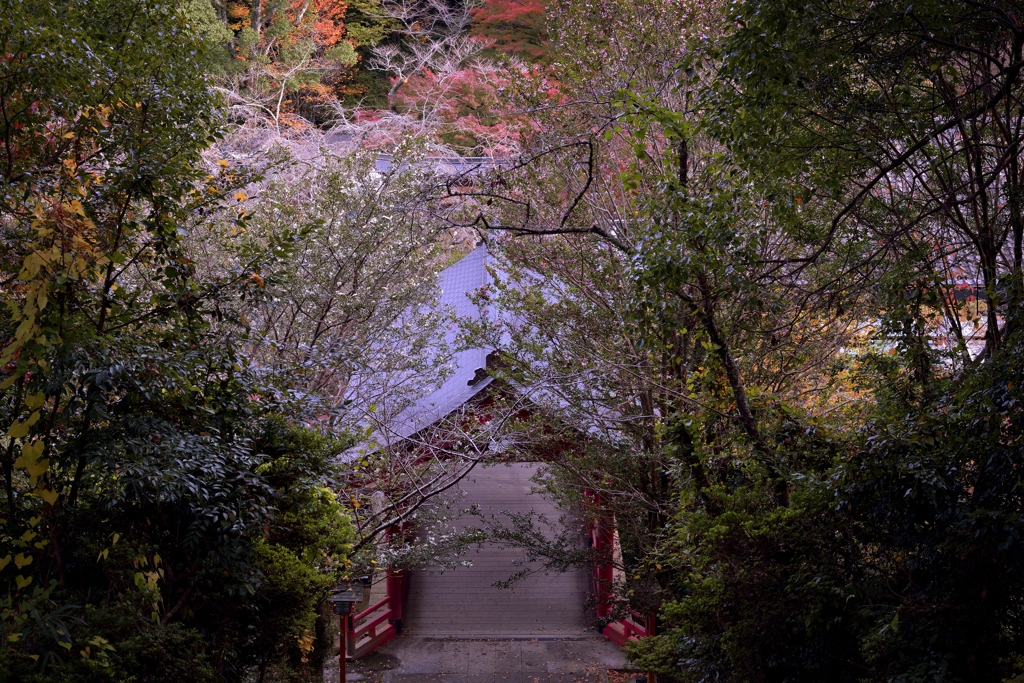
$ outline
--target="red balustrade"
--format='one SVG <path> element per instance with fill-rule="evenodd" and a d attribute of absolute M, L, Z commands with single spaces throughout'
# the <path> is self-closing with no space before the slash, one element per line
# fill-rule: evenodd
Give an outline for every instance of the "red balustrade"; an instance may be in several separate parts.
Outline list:
<path fill-rule="evenodd" d="M 403 609 L 403 585 L 406 578 L 404 571 L 390 571 L 386 579 L 386 597 L 357 614 L 344 616 L 345 628 L 345 651 L 347 659 L 355 659 L 365 656 L 391 640 L 401 631 L 401 621 Z"/>
<path fill-rule="evenodd" d="M 366 655 L 392 639 L 397 634 L 394 625 L 390 623 L 391 611 L 390 604 L 392 599 L 388 596 L 382 600 L 356 615 L 349 617 L 345 635 L 346 647 L 346 654 L 348 658 L 355 659 Z"/>
<path fill-rule="evenodd" d="M 610 621 L 602 630 L 603 635 L 621 647 L 631 640 L 636 640 L 654 634 L 654 616 L 646 617 L 634 612 L 630 617 Z M 637 623 L 636 619 L 643 619 L 644 625 Z"/>
<path fill-rule="evenodd" d="M 592 573 L 596 603 L 596 611 L 599 619 L 609 619 L 601 631 L 604 636 L 621 647 L 631 640 L 635 640 L 654 634 L 655 615 L 645 616 L 633 611 L 626 619 L 612 619 L 614 600 L 612 588 L 614 577 L 614 568 L 613 561 L 615 538 L 615 521 L 611 514 L 601 509 L 600 493 L 586 491 L 585 498 L 592 508 L 591 520 L 587 525 L 587 533 L 590 546 L 594 549 L 595 560 Z"/>

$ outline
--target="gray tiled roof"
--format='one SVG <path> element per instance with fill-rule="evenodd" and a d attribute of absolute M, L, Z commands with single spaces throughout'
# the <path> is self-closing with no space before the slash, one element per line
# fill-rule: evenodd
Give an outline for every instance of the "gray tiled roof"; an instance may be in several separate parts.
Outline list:
<path fill-rule="evenodd" d="M 380 427 L 368 443 L 341 455 L 343 459 L 354 456 L 360 450 L 371 449 L 409 437 L 434 424 L 462 406 L 489 385 L 493 379 L 488 376 L 473 383 L 478 370 L 486 368 L 486 358 L 493 348 L 472 348 L 454 352 L 450 363 L 451 373 L 441 384 L 426 392 Z M 486 268 L 492 259 L 483 244 L 438 275 L 438 306 L 448 317 L 449 321 L 445 328 L 443 338 L 438 340 L 437 348 L 458 348 L 459 319 L 479 320 L 483 312 L 469 297 L 491 283 L 491 275 Z"/>
<path fill-rule="evenodd" d="M 447 175 L 473 174 L 490 170 L 494 168 L 503 168 L 512 164 L 508 159 L 497 159 L 490 157 L 460 157 L 456 156 L 444 157 L 435 156 L 423 159 L 419 164 L 430 168 L 440 173 Z M 382 174 L 392 170 L 392 164 L 393 156 L 388 154 L 379 154 L 375 162 L 375 169 Z"/>
<path fill-rule="evenodd" d="M 443 384 L 401 413 L 397 419 L 396 431 L 403 436 L 408 436 L 432 424 L 467 402 L 490 382 L 490 377 L 470 385 L 478 369 L 485 368 L 487 355 L 494 349 L 486 348 L 474 348 L 455 352 L 453 362 L 454 371 Z M 485 246 L 481 246 L 439 274 L 440 306 L 458 319 L 480 320 L 481 312 L 469 297 L 491 282 L 486 266 L 490 259 Z M 451 322 L 446 329 L 444 343 L 451 347 L 456 347 L 459 327 L 457 322 Z"/>

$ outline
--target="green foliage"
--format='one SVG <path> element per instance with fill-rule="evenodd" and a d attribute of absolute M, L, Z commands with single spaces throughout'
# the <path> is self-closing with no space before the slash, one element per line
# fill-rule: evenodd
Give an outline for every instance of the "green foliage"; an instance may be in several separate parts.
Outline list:
<path fill-rule="evenodd" d="M 263 296 L 261 287 L 289 253 L 294 234 L 287 229 L 259 247 L 228 240 L 231 266 L 214 271 L 198 268 L 187 235 L 194 230 L 230 229 L 243 235 L 247 214 L 228 209 L 227 197 L 253 178 L 223 165 L 216 175 L 201 171 L 201 154 L 219 131 L 219 114 L 202 73 L 203 38 L 178 10 L 143 0 L 130 5 L 90 0 L 78 3 L 18 2 L 5 8 L 3 105 L 6 162 L 0 224 L 8 249 L 1 263 L 6 314 L 0 322 L 4 364 L 0 403 L 3 511 L 0 529 L 0 676 L 6 680 L 239 680 L 257 666 L 288 667 L 292 650 L 297 663 L 326 635 L 320 627 L 311 640 L 295 641 L 296 624 L 308 624 L 329 584 L 345 565 L 348 521 L 326 487 L 335 482 L 329 459 L 339 445 L 288 423 L 304 416 L 301 403 L 282 393 L 275 377 L 255 371 L 241 350 L 248 334 L 239 309 Z M 282 580 L 317 586 L 302 602 L 280 598 Z M 254 652 L 255 624 L 264 603 L 276 606 L 259 633 L 272 646 Z"/>
<path fill-rule="evenodd" d="M 696 92 L 700 115 L 628 89 L 639 169 L 661 139 L 699 155 L 645 198 L 651 225 L 635 252 L 646 343 L 673 355 L 689 375 L 687 392 L 694 401 L 664 433 L 680 436 L 670 448 L 677 488 L 672 536 L 653 559 L 663 567 L 661 635 L 629 646 L 636 661 L 674 681 L 997 681 L 1014 676 L 1021 647 L 1020 492 L 1016 477 L 1021 455 L 1019 299 L 1021 234 L 1019 173 L 1011 151 L 1020 144 L 1019 112 L 1021 31 L 1008 4 L 971 9 L 961 3 L 793 3 L 768 0 L 735 3 L 728 9 L 732 26 L 718 45 L 715 77 Z M 814 399 L 789 381 L 827 358 L 835 362 L 836 375 L 809 370 L 806 381 L 837 387 L 857 409 L 845 417 L 823 394 Z M 677 329 L 702 329 L 710 367 L 695 367 L 678 356 Z M 778 332 L 793 334 L 801 319 L 811 324 L 792 356 Z M 821 333 L 831 326 L 844 341 L 832 348 Z M 699 84 L 700 60 L 682 64 L 692 70 Z M 841 332 L 853 320 L 859 334 Z"/>
<path fill-rule="evenodd" d="M 119 642 L 120 668 L 124 677 L 163 682 L 200 683 L 216 679 L 216 673 L 208 661 L 202 633 L 177 622 L 166 625 L 143 630 Z"/>
<path fill-rule="evenodd" d="M 394 21 L 390 19 L 382 12 L 379 0 L 349 0 L 345 16 L 346 22 L 346 32 L 355 42 L 357 47 L 367 47 L 376 45 L 389 37 L 395 29 Z"/>
<path fill-rule="evenodd" d="M 474 331 L 502 344 L 508 379 L 558 396 L 533 408 L 554 467 L 547 488 L 568 504 L 580 504 L 585 491 L 598 491 L 620 534 L 622 582 L 614 587 L 620 613 L 660 606 L 659 635 L 629 646 L 631 657 L 665 681 L 997 681 L 1019 676 L 1021 584 L 1019 546 L 1020 384 L 1021 183 L 1019 170 L 1022 32 L 1017 4 L 747 1 L 715 9 L 715 4 L 644 3 L 632 15 L 614 3 L 549 7 L 560 93 L 584 91 L 567 118 L 543 117 L 552 151 L 508 196 L 530 198 L 526 219 L 509 210 L 493 222 L 543 239 L 498 244 L 508 282 L 486 293 L 525 324 Z M 564 163 L 577 146 L 589 158 Z"/>
<path fill-rule="evenodd" d="M 548 48 L 544 13 L 546 4 L 541 0 L 531 0 L 511 2 L 507 0 L 487 0 L 472 10 L 473 18 L 471 33 L 491 44 L 491 49 L 497 53 L 507 53 L 539 63 L 549 63 L 552 58 Z"/>
<path fill-rule="evenodd" d="M 53 657 L 45 669 L 23 654 L 6 648 L 0 655 L 0 670 L 12 678 L 29 683 L 44 682 L 67 683 L 147 680 L 156 683 L 204 683 L 218 679 L 217 673 L 209 661 L 203 633 L 180 623 L 161 625 L 139 618 L 138 610 L 145 607 L 142 596 L 126 597 L 126 601 L 84 606 L 80 613 L 81 623 L 76 625 L 76 649 L 66 652 L 60 661 Z"/>
<path fill-rule="evenodd" d="M 854 452 L 829 460 L 816 472 L 802 471 L 787 509 L 775 508 L 757 488 L 717 489 L 708 508 L 680 513 L 678 554 L 672 556 L 680 598 L 666 605 L 660 618 L 668 628 L 661 636 L 630 646 L 635 660 L 675 680 L 900 681 L 998 681 L 1013 674 L 1009 664 L 1020 650 L 1021 549 L 1020 488 L 1014 473 L 1019 468 L 1024 427 L 1017 388 L 1024 372 L 1016 339 L 1007 354 L 954 383 L 937 399 L 908 411 L 902 401 L 880 404 L 877 420 L 863 430 Z"/>
<path fill-rule="evenodd" d="M 333 108 L 341 98 L 365 92 L 362 85 L 352 80 L 360 71 L 361 53 L 385 39 L 394 31 L 394 22 L 387 18 L 379 0 L 312 0 L 308 2 L 232 0 L 221 3 L 208 0 L 196 0 L 185 7 L 198 32 L 205 37 L 210 50 L 209 69 L 231 104 L 276 126 L 285 125 L 298 128 L 330 121 L 334 115 Z"/>
<path fill-rule="evenodd" d="M 207 73 L 221 73 L 230 67 L 231 55 L 229 47 L 234 38 L 232 33 L 219 18 L 212 4 L 207 0 L 184 0 L 180 5 L 180 11 L 191 30 L 205 48 L 205 56 L 207 64 Z"/>

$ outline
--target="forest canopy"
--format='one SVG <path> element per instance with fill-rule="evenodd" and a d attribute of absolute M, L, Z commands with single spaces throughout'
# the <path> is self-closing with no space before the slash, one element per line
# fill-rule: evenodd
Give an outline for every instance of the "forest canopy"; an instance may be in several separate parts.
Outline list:
<path fill-rule="evenodd" d="M 491 540 L 522 548 L 550 571 L 615 562 L 608 619 L 652 615 L 656 632 L 625 647 L 639 669 L 679 683 L 1024 681 L 1024 412 L 1024 177 L 1024 7 L 1017 1 L 711 0 L 400 0 L 9 0 L 0 7 L 0 222 L 5 248 L 0 258 L 0 679 L 16 681 L 321 681 L 339 631 L 325 598 L 338 583 L 392 569 L 450 565 L 483 535 L 449 533 L 450 489 L 478 463 L 544 458 L 546 494 L 590 520 L 614 520 L 619 553 L 612 559 L 541 537 L 530 518 L 488 531 Z M 466 347 L 498 349 L 485 372 L 520 398 L 495 395 L 486 416 L 459 414 L 413 447 L 365 446 L 388 417 L 449 375 L 452 354 Z M 437 308 L 437 274 L 481 243 L 493 259 L 492 283 L 473 294 L 478 306 L 507 313 L 478 321 L 455 320 Z M 413 525 L 442 531 L 415 537 Z"/>

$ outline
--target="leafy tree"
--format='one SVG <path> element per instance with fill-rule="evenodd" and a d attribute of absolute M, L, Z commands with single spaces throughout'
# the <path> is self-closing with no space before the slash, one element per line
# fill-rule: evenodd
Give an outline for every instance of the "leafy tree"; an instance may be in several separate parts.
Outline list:
<path fill-rule="evenodd" d="M 875 268 L 892 267 L 895 277 L 887 282 L 885 305 L 892 315 L 892 323 L 909 331 L 924 305 L 943 317 L 953 362 L 967 362 L 976 355 L 976 341 L 984 339 L 983 359 L 998 349 L 1020 298 L 1021 240 L 1019 149 L 1021 138 L 1020 10 L 1011 2 L 971 6 L 955 2 L 898 3 L 875 7 L 833 1 L 808 5 L 768 2 L 737 5 L 734 11 L 739 27 L 723 44 L 722 77 L 713 100 L 720 134 L 758 172 L 792 184 L 796 195 L 827 207 L 824 220 L 795 222 L 808 246 L 805 252 L 791 255 L 779 268 L 797 270 L 829 251 L 859 246 L 838 278 L 845 288 L 856 291 Z M 753 163 L 752 157 L 769 145 L 777 154 Z M 922 298 L 904 296 L 912 281 Z M 965 307 L 964 289 L 978 297 Z M 730 109 L 742 116 L 720 116 Z"/>
<path fill-rule="evenodd" d="M 507 377 L 528 392 L 552 446 L 562 445 L 548 486 L 566 502 L 581 502 L 583 489 L 598 491 L 620 530 L 622 603 L 645 610 L 660 602 L 662 634 L 629 648 L 637 663 L 672 680 L 1000 680 L 1015 674 L 1020 585 L 999 567 L 1017 567 L 1015 486 L 1000 474 L 1016 468 L 1019 415 L 1012 393 L 1017 383 L 1016 316 L 1015 178 L 1019 20 L 1011 7 L 938 2 L 900 7 L 838 3 L 738 3 L 719 16 L 711 6 L 676 19 L 683 39 L 663 49 L 613 50 L 595 32 L 622 25 L 616 45 L 642 45 L 646 30 L 673 13 L 645 5 L 636 19 L 610 4 L 551 11 L 553 44 L 574 66 L 543 75 L 562 98 L 540 126 L 531 163 L 505 170 L 473 196 L 487 198 L 497 209 L 472 206 L 469 223 L 533 239 L 499 243 L 507 280 L 488 295 L 515 312 L 492 329 L 475 330 L 504 346 Z M 568 556 L 566 549 L 538 548 L 556 566 Z M 528 79 L 523 92 L 544 92 Z"/>
<path fill-rule="evenodd" d="M 349 85 L 361 59 L 357 49 L 372 47 L 387 37 L 393 28 L 377 0 L 322 0 L 276 1 L 214 0 L 213 5 L 221 25 L 210 31 L 220 38 L 227 37 L 228 60 L 221 60 L 217 73 L 222 92 L 242 118 L 250 114 L 265 119 L 275 127 L 301 127 L 330 120 L 339 98 L 359 94 L 360 88 Z"/>
<path fill-rule="evenodd" d="M 251 331 L 247 347 L 249 356 L 264 369 L 286 379 L 287 385 L 323 400 L 316 418 L 328 417 L 333 428 L 355 430 L 365 418 L 358 406 L 383 402 L 381 381 L 392 382 L 399 373 L 417 372 L 425 378 L 436 376 L 446 358 L 430 356 L 440 321 L 419 320 L 415 329 L 407 313 L 434 300 L 434 275 L 441 266 L 449 239 L 432 220 L 420 199 L 431 192 L 439 177 L 422 160 L 424 147 L 418 140 L 407 140 L 392 157 L 389 171 L 376 172 L 377 153 L 355 153 L 340 157 L 326 155 L 302 169 L 288 164 L 245 207 L 253 213 L 244 234 L 233 238 L 259 254 L 291 230 L 299 234 L 284 265 L 262 288 L 267 297 L 245 309 Z M 209 246 L 211 269 L 224 268 L 213 260 L 225 253 L 220 233 L 208 231 L 218 243 Z M 233 259 L 227 269 L 238 267 Z"/>
<path fill-rule="evenodd" d="M 548 61 L 551 57 L 548 51 L 544 12 L 545 8 L 543 0 L 490 0 L 472 9 L 473 19 L 472 33 L 491 43 L 494 50 L 542 62 Z"/>
<path fill-rule="evenodd" d="M 91 0 L 77 3 L 22 2 L 6 5 L 2 88 L 4 181 L 0 220 L 8 248 L 3 261 L 3 294 L 7 315 L 2 319 L 3 524 L 0 528 L 0 583 L 2 591 L 0 670 L 10 680 L 118 680 L 146 675 L 151 680 L 239 679 L 252 666 L 300 661 L 327 635 L 316 632 L 309 602 L 318 603 L 330 578 L 344 571 L 347 518 L 326 490 L 332 446 L 301 434 L 271 451 L 266 434 L 287 431 L 269 419 L 274 412 L 295 413 L 239 352 L 246 333 L 238 318 L 239 302 L 262 296 L 258 283 L 288 253 L 288 233 L 262 251 L 238 249 L 234 269 L 210 273 L 199 270 L 182 237 L 222 211 L 247 176 L 228 167 L 215 174 L 204 173 L 199 156 L 215 137 L 221 122 L 209 85 L 196 75 L 206 67 L 203 38 L 178 10 L 143 0 L 129 5 Z M 303 603 L 281 602 L 278 571 L 301 577 L 316 589 Z M 254 654 L 252 625 L 261 617 L 266 628 L 259 636 L 296 646 Z M 264 602 L 275 604 L 282 617 L 257 616 Z M 228 210 L 237 233 L 244 230 L 244 215 Z"/>
<path fill-rule="evenodd" d="M 637 660 L 677 680 L 1002 680 L 1012 675 L 1018 651 L 1020 584 L 1000 568 L 1017 566 L 1015 487 L 1000 474 L 1016 468 L 1020 421 L 1013 392 L 1019 373 L 1016 328 L 1020 267 L 1015 255 L 1018 76 L 1014 63 L 1020 28 L 1008 6 L 941 3 L 906 5 L 744 3 L 733 8 L 737 29 L 723 41 L 720 79 L 708 90 L 706 123 L 770 207 L 778 255 L 740 260 L 746 278 L 753 266 L 768 275 L 756 298 L 733 300 L 744 308 L 764 298 L 761 292 L 807 292 L 815 317 L 840 304 L 857 307 L 865 337 L 836 358 L 856 373 L 857 422 L 823 418 L 826 413 L 785 411 L 772 448 L 789 493 L 785 507 L 769 485 L 773 478 L 745 461 L 733 479 L 714 483 L 702 500 L 679 507 L 678 551 L 662 556 L 675 567 L 674 598 L 662 612 L 666 634 L 630 649 Z M 650 282 L 679 282 L 661 269 Z M 679 248 L 662 253 L 678 263 Z"/>

